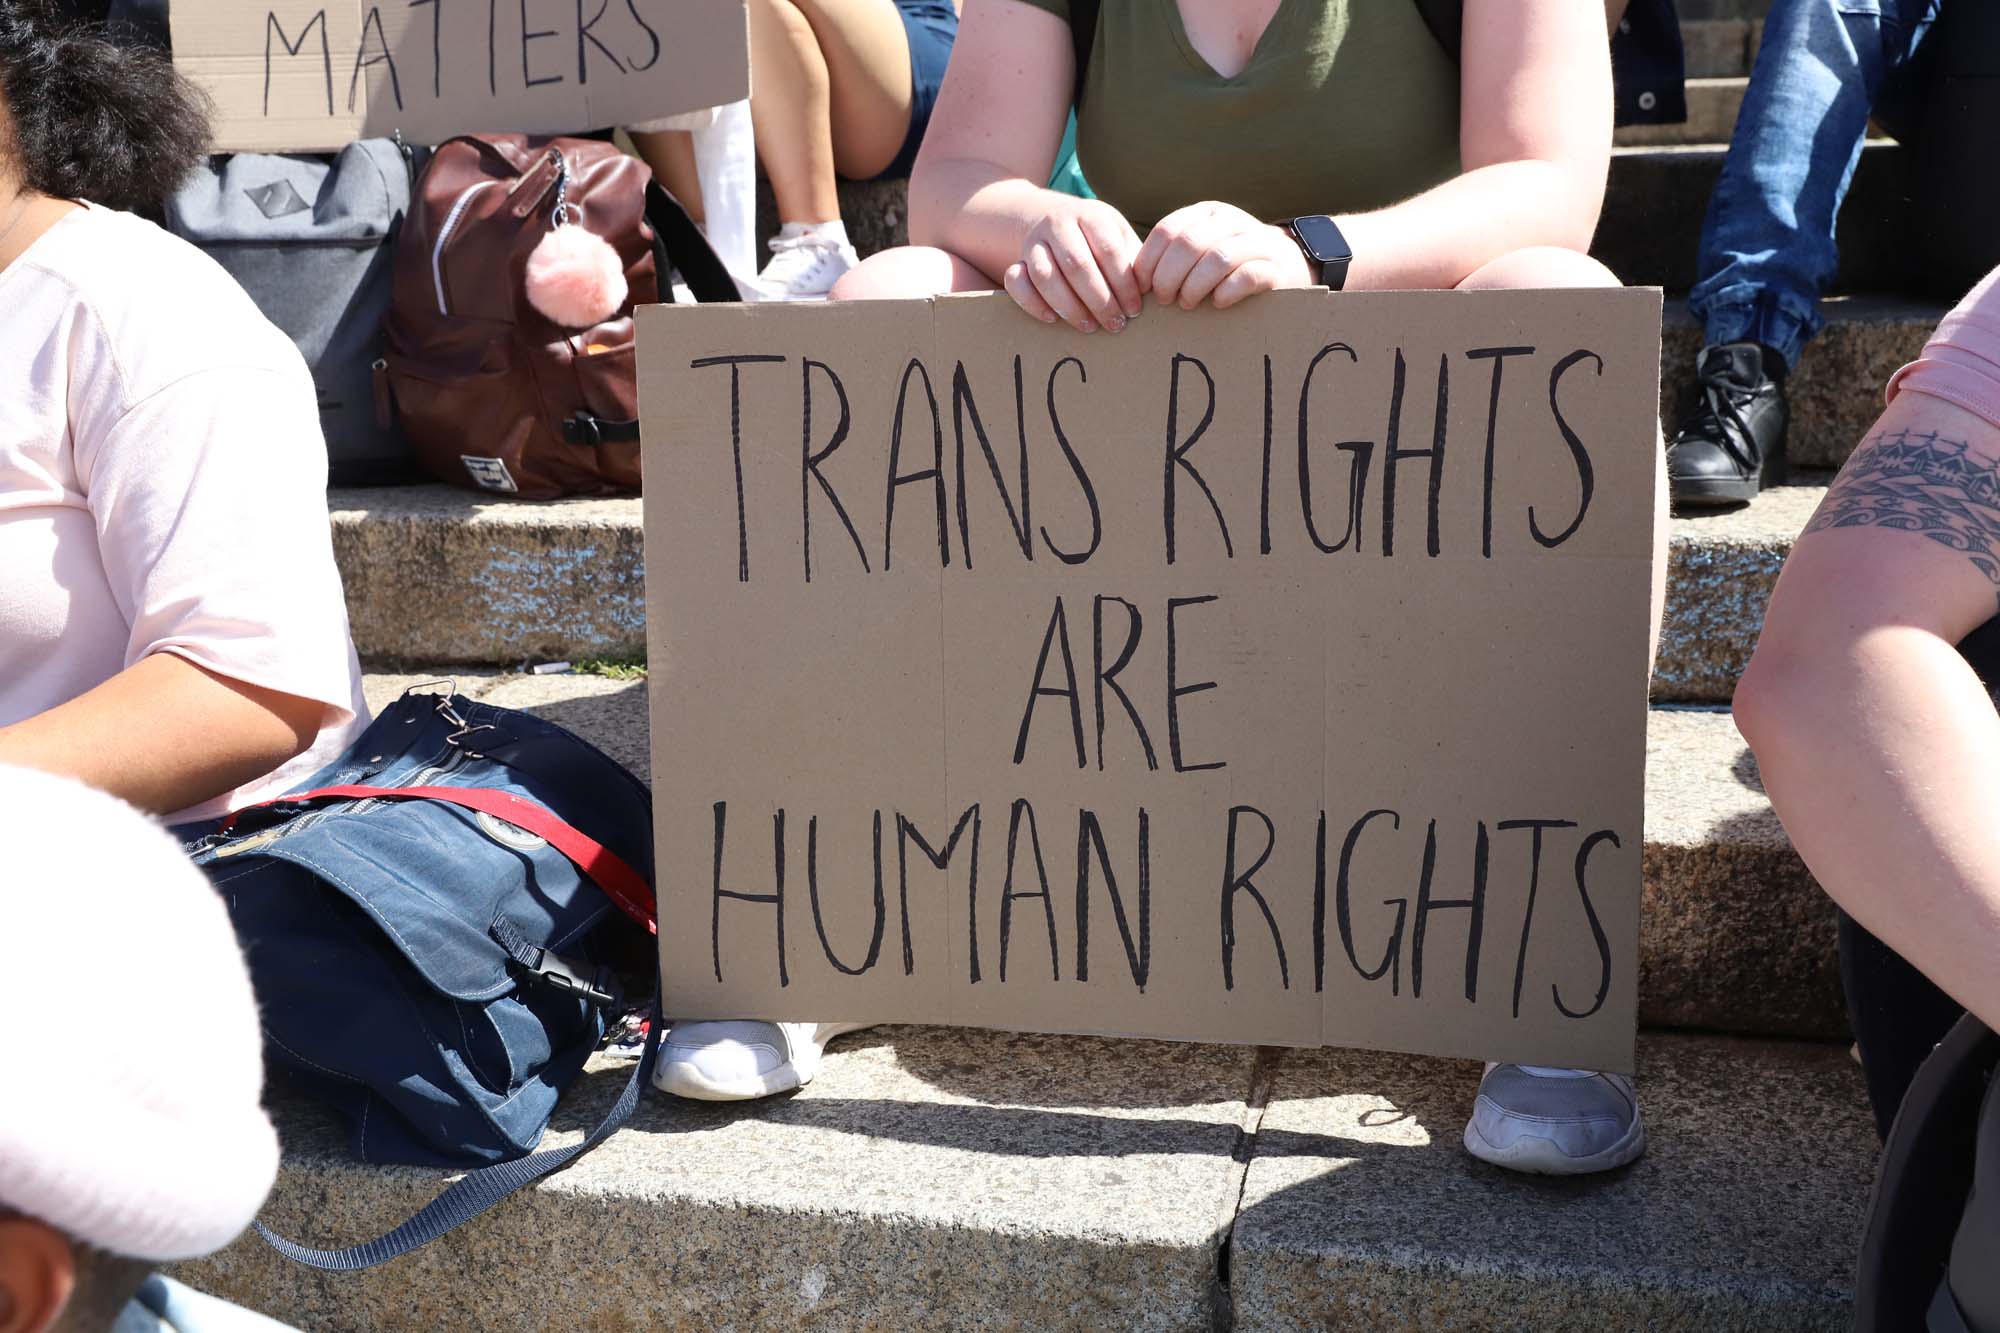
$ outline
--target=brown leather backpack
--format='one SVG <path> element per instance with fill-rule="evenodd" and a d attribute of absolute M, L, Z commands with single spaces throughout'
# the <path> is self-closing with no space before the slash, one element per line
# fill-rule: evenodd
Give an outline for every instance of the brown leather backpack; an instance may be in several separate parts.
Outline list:
<path fill-rule="evenodd" d="M 674 298 L 660 277 L 677 269 L 699 300 L 737 300 L 733 282 L 686 212 L 653 179 L 645 164 L 603 141 L 485 134 L 455 138 L 438 147 L 422 175 L 398 244 L 385 358 L 377 374 L 418 460 L 432 474 L 454 484 L 531 499 L 632 492 L 640 487 L 633 307 Z M 583 330 L 560 327 L 538 312 L 525 296 L 524 273 L 530 255 L 549 230 L 560 192 L 572 221 L 609 242 L 623 263 L 630 295 L 609 320 Z"/>

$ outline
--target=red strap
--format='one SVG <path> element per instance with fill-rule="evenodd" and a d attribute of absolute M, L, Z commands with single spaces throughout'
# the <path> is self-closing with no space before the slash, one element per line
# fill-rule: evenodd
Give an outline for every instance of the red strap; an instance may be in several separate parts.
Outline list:
<path fill-rule="evenodd" d="M 293 794 L 235 812 L 222 822 L 226 833 L 245 812 L 263 807 L 332 798 L 401 800 L 426 799 L 485 813 L 545 839 L 603 891 L 621 910 L 651 933 L 657 934 L 653 891 L 643 878 L 618 855 L 541 806 L 504 790 L 454 787 L 380 787 L 344 784 Z"/>

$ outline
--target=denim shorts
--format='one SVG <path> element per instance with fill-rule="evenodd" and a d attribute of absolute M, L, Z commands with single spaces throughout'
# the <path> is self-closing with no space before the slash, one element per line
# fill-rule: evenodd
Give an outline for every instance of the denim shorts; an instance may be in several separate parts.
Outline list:
<path fill-rule="evenodd" d="M 895 0 L 896 7 L 905 27 L 909 45 L 912 79 L 910 122 L 903 144 L 891 164 L 873 179 L 884 180 L 906 178 L 911 172 L 944 78 L 959 21 L 951 0 Z"/>

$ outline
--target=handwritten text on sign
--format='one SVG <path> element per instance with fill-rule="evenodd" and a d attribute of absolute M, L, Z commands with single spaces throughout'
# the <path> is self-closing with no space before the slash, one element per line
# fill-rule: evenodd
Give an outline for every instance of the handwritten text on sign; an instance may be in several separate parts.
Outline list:
<path fill-rule="evenodd" d="M 1653 291 L 1274 295 L 1229 312 L 1150 310 L 1121 335 L 1087 337 L 1036 325 L 1001 297 L 814 307 L 656 308 L 642 312 L 641 351 L 655 784 L 667 1002 L 682 1016 L 903 1020 L 1294 1044 L 1341 1044 L 1615 1068 L 1631 1066 L 1639 893 L 1659 301 Z"/>
<path fill-rule="evenodd" d="M 577 133 L 740 100 L 748 95 L 747 23 L 743 0 L 265 0 L 175 0 L 171 10 L 176 64 L 216 99 L 217 148 L 233 150 L 333 150 L 352 140 L 400 131 L 413 143 L 431 144 L 467 132 Z"/>

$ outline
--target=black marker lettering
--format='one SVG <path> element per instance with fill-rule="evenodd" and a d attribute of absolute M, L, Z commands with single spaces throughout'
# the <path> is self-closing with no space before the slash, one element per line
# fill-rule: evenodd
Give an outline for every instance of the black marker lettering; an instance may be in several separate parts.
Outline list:
<path fill-rule="evenodd" d="M 1176 517 L 1177 469 L 1183 469 L 1190 475 L 1207 500 L 1216 519 L 1224 543 L 1226 557 L 1233 558 L 1233 547 L 1225 519 L 1216 498 L 1198 469 L 1185 456 L 1198 443 L 1213 420 L 1215 408 L 1215 383 L 1205 364 L 1197 358 L 1176 352 L 1172 360 L 1166 431 L 1163 494 L 1166 563 L 1172 565 L 1176 559 Z M 1207 399 L 1200 421 L 1183 442 L 1179 435 L 1179 389 L 1181 368 L 1184 363 L 1194 366 L 1203 377 L 1207 390 Z"/>
<path fill-rule="evenodd" d="M 1032 562 L 1034 555 L 1030 510 L 1030 477 L 1024 414 L 1023 360 L 1017 355 L 1013 360 L 1017 433 L 1020 507 L 1018 513 L 1004 481 L 997 459 L 977 409 L 963 361 L 956 364 L 952 382 L 952 407 L 956 447 L 957 509 L 961 549 L 968 571 L 974 566 L 969 528 L 966 457 L 966 426 L 968 418 L 1024 558 Z"/>
<path fill-rule="evenodd" d="M 1270 496 L 1273 438 L 1273 370 L 1271 357 L 1266 353 L 1263 357 L 1263 424 L 1260 478 L 1260 554 L 1269 555 L 1272 551 L 1270 512 Z"/>
<path fill-rule="evenodd" d="M 641 16 L 635 0 L 626 0 L 626 6 L 633 19 L 647 34 L 652 49 L 645 63 L 629 59 L 632 72 L 645 72 L 657 65 L 662 53 L 662 44 L 658 32 Z"/>
<path fill-rule="evenodd" d="M 1138 815 L 1138 857 L 1137 902 L 1138 936 L 1136 945 L 1097 815 L 1089 810 L 1079 810 L 1076 901 L 1077 939 L 1076 981 L 1088 982 L 1089 956 L 1089 892 L 1093 854 L 1103 876 L 1132 979 L 1142 995 L 1146 988 L 1150 967 L 1150 858 L 1149 813 L 1142 808 Z"/>
<path fill-rule="evenodd" d="M 1485 821 L 1478 822 L 1472 895 L 1465 900 L 1431 899 L 1436 856 L 1436 820 L 1431 820 L 1428 826 L 1412 934 L 1412 998 L 1420 998 L 1428 917 L 1433 911 L 1467 909 L 1470 914 L 1465 972 L 1466 1000 L 1476 1001 L 1477 974 L 1482 937 L 1489 839 Z"/>
<path fill-rule="evenodd" d="M 1087 766 L 1080 698 L 1062 598 L 1058 596 L 1040 649 L 1030 694 L 1019 730 L 1013 760 L 1016 765 L 1023 763 L 1037 698 L 1042 696 L 1063 697 L 1069 700 L 1077 764 L 1080 770 Z M 1067 688 L 1054 688 L 1042 685 L 1049 659 L 1051 647 L 1059 641 Z"/>
<path fill-rule="evenodd" d="M 1091 522 L 1091 536 L 1088 546 L 1080 552 L 1070 552 L 1056 546 L 1045 527 L 1040 530 L 1044 545 L 1064 563 L 1072 565 L 1084 563 L 1095 553 L 1102 541 L 1102 521 L 1095 489 L 1086 468 L 1063 430 L 1057 410 L 1055 396 L 1056 376 L 1063 366 L 1073 364 L 1078 368 L 1080 381 L 1087 383 L 1087 370 L 1077 357 L 1065 357 L 1052 367 L 1049 375 L 1046 398 L 1050 422 L 1058 443 L 1081 489 L 1089 510 Z"/>
<path fill-rule="evenodd" d="M 538 79 L 532 76 L 530 69 L 530 51 L 534 41 L 560 35 L 557 30 L 529 31 L 528 7 L 531 0 L 520 0 L 520 11 L 522 26 L 522 69 L 525 88 L 565 82 L 560 75 Z"/>
<path fill-rule="evenodd" d="M 1338 442 L 1335 448 L 1352 456 L 1349 483 L 1348 524 L 1339 541 L 1329 544 L 1322 538 L 1314 513 L 1309 430 L 1310 394 L 1314 375 L 1324 359 L 1334 352 L 1346 353 L 1352 363 L 1358 363 L 1358 355 L 1345 343 L 1332 343 L 1323 347 L 1310 361 L 1301 386 L 1297 419 L 1297 465 L 1301 506 L 1308 536 L 1320 553 L 1330 554 L 1345 548 L 1350 540 L 1360 549 L 1366 481 L 1374 447 L 1374 441 L 1356 440 Z"/>
<path fill-rule="evenodd" d="M 433 34 L 433 99 L 441 97 L 441 57 L 442 41 L 441 26 L 442 0 L 409 0 L 408 8 L 416 8 L 428 5 L 432 10 Z"/>
<path fill-rule="evenodd" d="M 1427 512 L 1427 554 L 1434 558 L 1440 554 L 1439 526 L 1441 493 L 1448 413 L 1448 359 L 1441 354 L 1432 448 L 1426 449 L 1401 449 L 1398 444 L 1405 374 L 1405 363 L 1400 347 L 1395 354 L 1392 400 L 1385 453 L 1384 489 L 1383 552 L 1384 557 L 1393 556 L 1397 468 L 1402 461 L 1415 458 L 1430 459 Z M 1413 995 L 1416 988 L 1413 966 Z"/>
<path fill-rule="evenodd" d="M 1530 881 L 1520 938 L 1512 997 L 1512 1017 L 1520 1017 L 1520 1004 L 1526 960 L 1538 893 L 1540 861 L 1543 847 L 1543 834 L 1545 830 L 1578 827 L 1573 820 L 1510 820 L 1498 822 L 1497 829 L 1504 832 L 1524 828 L 1531 829 L 1531 852 Z"/>
<path fill-rule="evenodd" d="M 1338 867 L 1336 886 L 1336 912 L 1337 926 L 1349 963 L 1363 980 L 1374 981 L 1389 972 L 1392 996 L 1399 994 L 1401 952 L 1408 905 L 1408 898 L 1384 899 L 1382 905 L 1396 908 L 1395 920 L 1382 961 L 1372 970 L 1364 969 L 1356 955 L 1351 916 L 1351 862 L 1360 837 L 1369 822 L 1380 816 L 1388 816 L 1393 829 L 1400 830 L 1400 815 L 1393 810 L 1377 809 L 1365 814 L 1351 826 L 1344 841 Z"/>
<path fill-rule="evenodd" d="M 1594 352 L 1585 349 L 1575 351 L 1562 359 L 1552 370 L 1549 385 L 1549 404 L 1556 423 L 1570 451 L 1578 474 L 1579 490 L 1578 508 L 1570 524 L 1554 537 L 1546 536 L 1537 522 L 1534 507 L 1529 508 L 1530 530 L 1536 541 L 1547 549 L 1560 545 L 1576 532 L 1583 522 L 1592 498 L 1594 487 L 1594 471 L 1587 449 L 1563 417 L 1557 398 L 1559 381 L 1570 367 L 1585 359 L 1593 360 L 1599 377 L 1603 372 L 1603 360 Z"/>
<path fill-rule="evenodd" d="M 1288 964 L 1282 936 L 1268 903 L 1253 882 L 1253 877 L 1267 861 L 1275 847 L 1275 828 L 1268 816 L 1253 807 L 1240 805 L 1232 807 L 1229 813 L 1226 854 L 1220 906 L 1222 968 L 1226 990 L 1233 990 L 1234 977 L 1233 960 L 1236 943 L 1234 901 L 1238 891 L 1249 893 L 1267 923 L 1276 949 L 1281 975 L 1281 988 L 1289 989 Z M 1237 828 L 1239 817 L 1253 815 L 1263 824 L 1266 834 L 1266 845 L 1247 869 L 1238 873 Z"/>
<path fill-rule="evenodd" d="M 904 971 L 906 976 L 913 974 L 914 966 L 908 908 L 908 877 L 907 844 L 913 842 L 936 870 L 945 871 L 969 821 L 972 828 L 968 874 L 969 982 L 980 982 L 977 911 L 978 859 L 982 820 L 980 806 L 976 803 L 967 808 L 954 826 L 942 852 L 934 849 L 918 828 L 902 814 L 897 814 L 897 847 L 902 918 Z"/>
<path fill-rule="evenodd" d="M 348 109 L 350 113 L 355 111 L 361 71 L 379 64 L 387 64 L 393 97 L 399 112 L 404 108 L 400 87 L 400 82 L 393 56 L 389 49 L 378 5 L 371 5 L 363 22 L 354 69 L 351 76 Z M 378 53 L 372 56 L 368 54 L 369 33 L 374 32 Z"/>
<path fill-rule="evenodd" d="M 1178 701 L 1182 697 L 1217 688 L 1216 681 L 1206 681 L 1187 686 L 1178 685 L 1178 666 L 1176 613 L 1180 608 L 1218 601 L 1216 594 L 1189 598 L 1170 598 L 1167 607 L 1167 662 L 1166 669 L 1170 756 L 1176 773 L 1219 769 L 1227 765 L 1225 760 L 1190 765 L 1183 761 L 1178 708 Z"/>
<path fill-rule="evenodd" d="M 612 50 L 592 31 L 609 8 L 610 0 L 600 0 L 596 13 L 586 21 L 583 11 L 588 0 L 576 0 L 578 75 L 578 83 L 585 86 L 588 82 L 587 61 L 589 47 L 593 46 L 621 73 L 626 73 L 625 67 Z"/>
<path fill-rule="evenodd" d="M 1314 956 L 1314 993 L 1321 993 L 1324 987 L 1326 882 L 1326 835 L 1327 825 L 1326 812 L 1322 809 L 1318 815 L 1315 845 L 1315 867 L 1312 936 Z"/>
<path fill-rule="evenodd" d="M 943 450 L 942 423 L 938 403 L 928 372 L 919 360 L 913 358 L 908 362 L 901 380 L 891 432 L 884 525 L 883 566 L 885 572 L 891 569 L 894 513 L 897 491 L 901 486 L 931 480 L 934 489 L 938 546 L 941 566 L 949 567 L 947 495 L 943 472 Z M 932 419 L 933 437 L 933 458 L 931 467 L 907 474 L 897 472 L 900 461 L 905 415 L 912 375 L 920 377 Z"/>
<path fill-rule="evenodd" d="M 1117 697 L 1138 735 L 1149 771 L 1157 771 L 1158 764 L 1146 727 L 1135 706 L 1115 677 L 1129 664 L 1140 641 L 1143 631 L 1141 614 L 1133 604 L 1117 597 L 1096 596 L 1093 605 L 1093 646 L 1094 700 L 1096 720 L 1097 764 L 1099 771 L 1104 771 L 1105 691 L 1107 685 Z M 1115 662 L 1106 669 L 1104 657 L 1104 607 L 1109 602 L 1124 608 L 1126 618 L 1126 638 Z"/>
<path fill-rule="evenodd" d="M 333 116 L 335 112 L 330 50 L 325 9 L 317 11 L 302 29 L 296 42 L 288 39 L 275 13 L 267 11 L 266 41 L 264 53 L 264 81 L 263 114 L 268 117 L 270 113 L 270 94 L 272 78 L 272 57 L 271 40 L 275 37 L 288 56 L 298 57 L 306 41 L 316 25 L 320 34 L 328 116 Z"/>
<path fill-rule="evenodd" d="M 1006 981 L 1011 928 L 1012 904 L 1017 899 L 1039 898 L 1044 903 L 1053 980 L 1060 981 L 1058 945 L 1052 899 L 1033 809 L 1026 799 L 1016 799 L 1011 809 L 1009 826 L 1006 875 L 1000 914 L 999 975 L 1001 983 Z M 1034 858 L 1035 868 L 1040 889 L 1034 892 L 1016 892 L 1014 887 L 1018 837 L 1024 814 Z"/>
<path fill-rule="evenodd" d="M 691 369 L 719 365 L 729 365 L 731 376 L 730 403 L 732 455 L 734 470 L 739 540 L 739 582 L 749 582 L 749 572 L 745 488 L 742 461 L 740 379 L 740 365 L 757 363 L 781 363 L 786 358 L 778 355 L 738 355 L 694 359 L 690 364 Z M 809 414 L 810 403 L 808 398 L 807 409 Z"/>
<path fill-rule="evenodd" d="M 1564 1002 L 1556 985 L 1550 985 L 1556 1007 L 1567 1017 L 1579 1020 L 1593 1015 L 1604 1005 L 1611 979 L 1612 959 L 1609 943 L 1587 888 L 1585 871 L 1591 854 L 1600 843 L 1608 841 L 1614 848 L 1623 846 L 1614 831 L 1601 829 L 1587 837 L 1580 848 L 1575 863 L 1576 885 L 1600 959 L 1600 979 L 1594 999 L 1589 1007 L 1580 1011 L 1570 1009 Z"/>
<path fill-rule="evenodd" d="M 802 361 L 802 453 L 801 476 L 803 557 L 806 583 L 812 582 L 811 497 L 809 481 L 816 481 L 836 511 L 866 572 L 872 572 L 861 539 L 835 490 L 819 468 L 846 441 L 851 423 L 849 402 L 839 375 L 824 363 L 808 358 Z M 816 454 L 812 450 L 812 371 L 816 368 L 823 372 L 834 388 L 839 406 L 839 418 L 827 445 Z"/>
<path fill-rule="evenodd" d="M 754 894 L 722 888 L 722 875 L 726 822 L 726 802 L 719 801 L 714 804 L 714 858 L 711 930 L 714 974 L 718 983 L 723 980 L 720 958 L 720 914 L 724 898 L 750 903 L 772 904 L 775 908 L 777 957 L 781 989 L 789 984 L 786 955 L 784 920 L 785 872 L 784 810 L 780 808 L 774 815 L 774 860 L 775 888 L 772 894 Z"/>
<path fill-rule="evenodd" d="M 1534 346 L 1504 346 L 1473 349 L 1466 353 L 1468 359 L 1491 359 L 1493 364 L 1483 470 L 1482 556 L 1489 559 L 1492 554 L 1493 507 L 1497 423 L 1505 357 L 1534 354 Z"/>
<path fill-rule="evenodd" d="M 874 868 L 874 923 L 866 957 L 859 967 L 850 967 L 836 957 L 825 928 L 817 882 L 817 815 L 810 817 L 808 827 L 808 889 L 815 928 L 825 957 L 837 971 L 850 976 L 860 975 L 870 970 L 878 960 L 885 930 L 886 916 L 882 856 L 882 819 L 879 808 L 874 814 L 873 826 Z M 907 918 L 905 924 L 907 949 Z"/>

